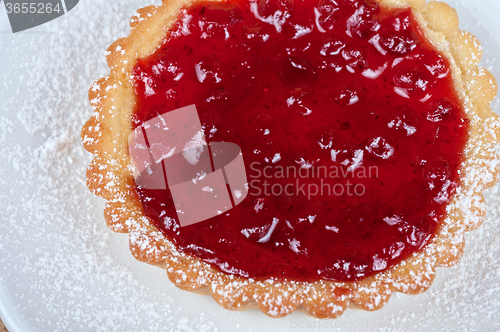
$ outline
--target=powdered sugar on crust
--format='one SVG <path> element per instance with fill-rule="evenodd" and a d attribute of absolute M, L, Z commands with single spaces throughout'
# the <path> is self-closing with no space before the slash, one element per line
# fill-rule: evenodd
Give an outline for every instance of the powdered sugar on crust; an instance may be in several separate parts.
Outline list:
<path fill-rule="evenodd" d="M 461 168 L 462 185 L 447 208 L 448 214 L 434 240 L 421 251 L 388 270 L 356 282 L 342 282 L 320 281 L 309 283 L 270 279 L 262 281 L 238 277 L 215 270 L 208 264 L 177 251 L 175 247 L 144 215 L 135 187 L 128 150 L 127 141 L 131 128 L 131 118 L 135 103 L 131 73 L 136 59 L 148 56 L 160 45 L 180 8 L 191 1 L 164 1 L 163 6 L 151 6 L 139 10 L 131 19 L 132 30 L 129 37 L 118 40 L 108 48 L 107 59 L 111 70 L 109 76 L 97 80 L 89 89 L 89 100 L 95 112 L 82 131 L 82 140 L 86 149 L 96 156 L 87 170 L 87 184 L 93 193 L 106 199 L 105 216 L 109 227 L 114 231 L 130 234 L 130 250 L 138 260 L 165 268 L 170 280 L 182 289 L 211 295 L 224 308 L 238 310 L 257 307 L 270 317 L 282 317 L 299 310 L 318 318 L 336 318 L 350 305 L 367 310 L 376 310 L 385 305 L 394 291 L 418 295 L 429 288 L 436 274 L 436 268 L 454 265 L 461 258 L 464 247 L 464 233 L 480 226 L 485 214 L 485 205 L 482 191 L 491 186 L 499 179 L 500 161 L 493 148 L 500 140 L 500 122 L 489 106 L 496 94 L 496 81 L 490 73 L 479 66 L 482 51 L 479 43 L 475 37 L 458 29 L 458 19 L 455 11 L 444 3 L 435 2 L 427 3 L 423 0 L 379 0 L 382 5 L 400 7 L 411 6 L 425 33 L 437 48 L 450 60 L 455 83 L 470 122 L 470 137 L 465 150 L 466 159 Z"/>

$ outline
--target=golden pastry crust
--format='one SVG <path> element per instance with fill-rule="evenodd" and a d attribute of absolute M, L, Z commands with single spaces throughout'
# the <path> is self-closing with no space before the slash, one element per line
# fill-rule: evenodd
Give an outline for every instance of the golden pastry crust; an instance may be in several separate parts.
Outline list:
<path fill-rule="evenodd" d="M 181 289 L 211 295 L 224 308 L 236 310 L 258 307 L 265 314 L 274 317 L 282 317 L 299 310 L 318 318 L 334 318 L 340 316 L 349 305 L 371 311 L 384 307 L 393 291 L 414 294 L 422 293 L 430 287 L 437 267 L 453 266 L 461 259 L 464 247 L 464 233 L 479 227 L 485 215 L 485 206 L 482 191 L 496 183 L 500 175 L 500 161 L 494 150 L 494 145 L 500 141 L 500 122 L 497 115 L 489 107 L 496 94 L 497 84 L 491 73 L 479 66 L 482 51 L 478 40 L 470 34 L 459 30 L 457 12 L 445 3 L 420 0 L 378 0 L 381 5 L 391 7 L 411 7 L 426 36 L 439 51 L 449 59 L 456 88 L 470 122 L 470 136 L 465 149 L 465 158 L 460 171 L 462 184 L 447 209 L 448 213 L 437 235 L 423 250 L 385 271 L 356 282 L 338 282 L 321 280 L 313 283 L 278 280 L 257 281 L 223 273 L 194 257 L 179 253 L 174 246 L 143 213 L 142 205 L 136 191 L 128 149 L 128 137 L 132 129 L 131 117 L 135 108 L 135 97 L 131 74 L 137 59 L 149 56 L 160 46 L 182 7 L 191 4 L 192 0 L 163 0 L 162 6 L 151 6 L 138 10 L 131 20 L 131 32 L 129 36 L 118 40 L 109 47 L 107 57 L 111 74 L 94 82 L 89 91 L 90 102 L 95 111 L 82 130 L 82 139 L 85 149 L 96 156 L 87 169 L 87 185 L 93 193 L 107 200 L 104 215 L 109 227 L 112 231 L 130 234 L 130 250 L 137 260 L 165 268 L 170 280 Z"/>

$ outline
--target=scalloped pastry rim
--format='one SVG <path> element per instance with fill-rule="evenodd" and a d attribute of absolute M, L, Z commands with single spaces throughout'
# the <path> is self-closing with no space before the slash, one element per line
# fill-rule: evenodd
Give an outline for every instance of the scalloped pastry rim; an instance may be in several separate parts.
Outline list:
<path fill-rule="evenodd" d="M 497 115 L 489 107 L 496 94 L 497 86 L 494 76 L 480 66 L 481 47 L 475 36 L 459 30 L 457 12 L 445 3 L 421 0 L 376 0 L 382 5 L 390 7 L 411 7 L 426 36 L 450 62 L 454 81 L 471 125 L 470 136 L 465 149 L 465 160 L 461 166 L 462 185 L 448 206 L 448 213 L 438 234 L 425 248 L 386 271 L 354 282 L 318 281 L 309 283 L 271 279 L 261 281 L 229 275 L 215 269 L 194 257 L 179 253 L 173 244 L 157 230 L 143 213 L 141 203 L 135 189 L 128 149 L 128 136 L 131 131 L 131 117 L 135 103 L 131 73 L 136 60 L 149 55 L 160 46 L 181 7 L 197 2 L 189 0 L 164 0 L 162 5 L 142 8 L 132 17 L 130 35 L 115 42 L 108 48 L 107 59 L 111 74 L 94 82 L 89 91 L 89 100 L 95 112 L 82 129 L 81 138 L 85 149 L 95 156 L 87 171 L 87 185 L 93 193 L 106 199 L 105 218 L 110 229 L 116 232 L 129 233 L 131 252 L 137 259 L 166 269 L 169 279 L 180 288 L 194 292 L 211 295 L 223 308 L 242 311 L 255 306 L 270 317 L 283 317 L 297 310 L 318 318 L 334 318 L 340 316 L 348 306 L 369 310 L 377 310 L 385 305 L 394 291 L 410 294 L 422 293 L 431 286 L 437 267 L 452 266 L 460 260 L 464 249 L 464 233 L 478 227 L 484 219 L 485 209 L 482 191 L 494 185 L 500 177 L 500 161 L 493 147 L 500 141 L 500 122 Z"/>

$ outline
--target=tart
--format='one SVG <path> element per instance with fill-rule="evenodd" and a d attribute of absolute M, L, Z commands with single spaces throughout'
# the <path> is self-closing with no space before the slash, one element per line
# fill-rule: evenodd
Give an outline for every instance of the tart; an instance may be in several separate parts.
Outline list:
<path fill-rule="evenodd" d="M 349 306 L 373 311 L 384 306 L 393 291 L 414 295 L 429 289 L 438 267 L 456 265 L 464 251 L 464 233 L 480 226 L 485 213 L 482 191 L 498 182 L 500 165 L 493 146 L 500 141 L 500 122 L 489 106 L 498 89 L 493 75 L 479 66 L 481 46 L 474 36 L 459 30 L 456 12 L 445 3 L 419 0 L 284 0 L 172 1 L 140 9 L 131 19 L 131 34 L 109 46 L 107 58 L 111 74 L 94 82 L 88 95 L 95 112 L 82 129 L 83 146 L 95 156 L 87 171 L 87 185 L 93 193 L 107 200 L 104 215 L 110 230 L 129 234 L 131 252 L 137 259 L 166 269 L 169 279 L 181 289 L 211 295 L 224 308 L 238 310 L 256 307 L 269 316 L 282 317 L 299 310 L 318 318 L 336 318 Z M 149 157 L 154 156 L 153 142 L 145 138 L 151 124 L 191 105 L 196 107 L 204 137 L 200 146 L 206 146 L 205 140 L 234 143 L 240 148 L 248 180 L 242 200 L 217 215 L 188 225 L 181 224 L 173 186 L 151 187 L 139 181 L 145 169 L 133 151 L 141 146 Z M 148 165 L 163 168 L 171 155 L 167 152 Z M 192 210 L 202 209 L 195 201 Z"/>

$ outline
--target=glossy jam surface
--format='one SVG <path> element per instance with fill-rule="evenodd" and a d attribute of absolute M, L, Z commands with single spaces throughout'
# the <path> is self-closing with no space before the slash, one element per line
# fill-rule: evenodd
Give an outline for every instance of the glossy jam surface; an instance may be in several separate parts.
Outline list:
<path fill-rule="evenodd" d="M 459 184 L 458 171 L 468 133 L 468 123 L 454 88 L 448 63 L 425 38 L 408 9 L 388 10 L 369 0 L 334 0 L 312 1 L 263 0 L 255 2 L 244 1 L 220 4 L 198 2 L 194 7 L 183 9 L 164 44 L 149 58 L 138 61 L 134 73 L 138 105 L 133 120 L 135 126 L 166 112 L 192 104 L 196 105 L 208 141 L 226 141 L 238 144 L 243 152 L 249 184 L 249 194 L 243 202 L 228 212 L 194 225 L 180 228 L 169 190 L 151 190 L 137 187 L 146 213 L 180 250 L 193 255 L 228 273 L 255 278 L 277 277 L 298 280 L 356 280 L 387 269 L 425 246 L 435 234 L 444 215 L 446 206 Z"/>

